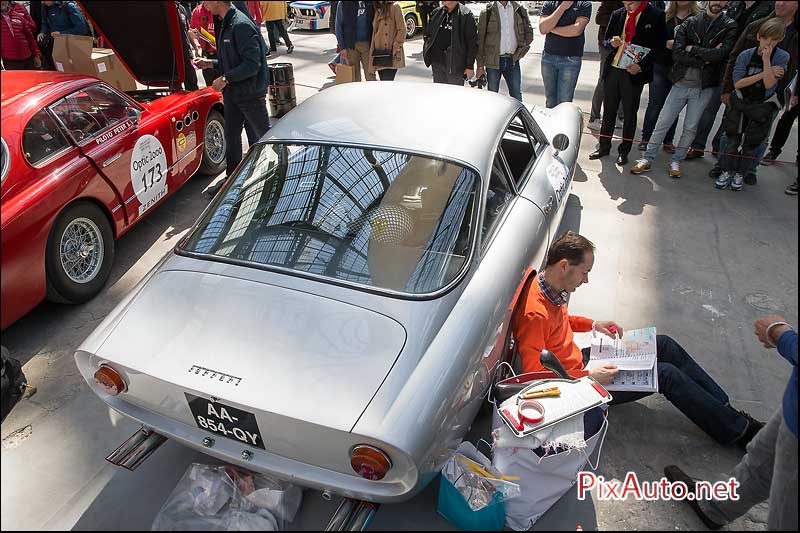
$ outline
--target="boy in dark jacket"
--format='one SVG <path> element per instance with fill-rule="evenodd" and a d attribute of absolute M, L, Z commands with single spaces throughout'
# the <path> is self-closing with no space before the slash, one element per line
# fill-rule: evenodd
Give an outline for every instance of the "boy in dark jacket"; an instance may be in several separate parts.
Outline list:
<path fill-rule="evenodd" d="M 764 23 L 758 31 L 759 46 L 745 50 L 738 55 L 733 70 L 734 91 L 731 95 L 723 125 L 728 141 L 726 145 L 726 153 L 721 154 L 719 162 L 722 173 L 715 182 L 716 189 L 743 190 L 744 176 L 758 163 L 754 152 L 769 136 L 771 125 L 778 111 L 779 105 L 776 94 L 777 83 L 785 74 L 790 58 L 789 53 L 776 46 L 784 39 L 785 26 L 782 20 L 774 18 Z M 741 157 L 734 156 L 741 145 Z"/>
<path fill-rule="evenodd" d="M 426 65 L 432 68 L 433 79 L 434 83 L 444 83 L 458 85 L 463 85 L 465 78 L 470 79 L 474 76 L 475 63 L 479 48 L 477 26 L 470 10 L 456 1 L 443 1 L 442 6 L 433 11 L 428 25 L 424 33 L 423 57 Z"/>
<path fill-rule="evenodd" d="M 637 125 L 637 118 L 641 94 L 645 84 L 650 83 L 653 77 L 653 67 L 655 60 L 663 51 L 666 45 L 667 30 L 664 12 L 644 2 L 629 2 L 623 2 L 625 7 L 614 12 L 605 33 L 604 46 L 613 50 L 601 67 L 601 75 L 604 79 L 604 92 L 602 124 L 598 150 L 589 155 L 589 159 L 594 160 L 607 156 L 610 152 L 611 140 L 614 130 L 618 108 L 621 102 L 624 110 L 623 141 L 619 144 L 617 164 L 623 165 L 627 163 Z M 618 66 L 626 44 L 638 45 L 649 49 L 648 53 L 638 62 L 622 69 Z"/>

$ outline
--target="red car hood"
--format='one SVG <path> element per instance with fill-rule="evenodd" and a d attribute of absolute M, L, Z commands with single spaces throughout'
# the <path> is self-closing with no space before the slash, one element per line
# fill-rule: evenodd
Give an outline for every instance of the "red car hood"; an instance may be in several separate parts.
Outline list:
<path fill-rule="evenodd" d="M 144 85 L 162 87 L 174 87 L 184 81 L 183 47 L 181 32 L 175 1 L 146 1 L 88 0 L 80 2 L 82 9 L 93 23 L 99 34 L 103 36 L 135 79 Z"/>

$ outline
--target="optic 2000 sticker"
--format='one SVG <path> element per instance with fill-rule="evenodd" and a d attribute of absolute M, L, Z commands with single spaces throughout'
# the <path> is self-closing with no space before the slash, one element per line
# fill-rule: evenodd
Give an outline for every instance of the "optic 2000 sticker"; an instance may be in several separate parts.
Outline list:
<path fill-rule="evenodd" d="M 131 181 L 136 196 L 140 202 L 139 212 L 140 216 L 168 193 L 167 177 L 168 169 L 166 157 L 163 146 L 155 136 L 147 134 L 138 139 L 134 148 L 131 160 Z"/>

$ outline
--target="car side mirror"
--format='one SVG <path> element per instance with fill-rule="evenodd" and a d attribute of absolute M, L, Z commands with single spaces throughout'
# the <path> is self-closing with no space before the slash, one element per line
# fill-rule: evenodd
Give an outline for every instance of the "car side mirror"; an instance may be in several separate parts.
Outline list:
<path fill-rule="evenodd" d="M 138 126 L 138 123 L 141 117 L 142 113 L 141 111 L 135 108 L 129 106 L 128 111 L 128 115 L 133 122 L 134 126 Z"/>
<path fill-rule="evenodd" d="M 566 150 L 570 144 L 569 139 L 565 134 L 559 133 L 553 138 L 552 145 L 556 151 L 556 156 L 560 152 Z"/>

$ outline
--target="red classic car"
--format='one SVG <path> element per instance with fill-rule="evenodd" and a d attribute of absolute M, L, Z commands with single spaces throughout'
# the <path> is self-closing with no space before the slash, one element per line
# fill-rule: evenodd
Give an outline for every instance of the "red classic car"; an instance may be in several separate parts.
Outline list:
<path fill-rule="evenodd" d="M 123 93 L 92 76 L 38 71 L 2 71 L 0 83 L 2 150 L 2 181 L 0 187 L 0 263 L 2 284 L 0 328 L 4 329 L 46 298 L 59 302 L 81 303 L 97 294 L 108 279 L 114 257 L 114 241 L 176 191 L 196 172 L 217 174 L 225 168 L 224 122 L 221 95 L 209 88 L 190 92 L 177 89 L 183 77 L 181 40 L 174 2 L 104 2 L 83 2 L 84 8 L 129 70 L 147 89 Z M 139 29 L 147 26 L 146 46 Z"/>

